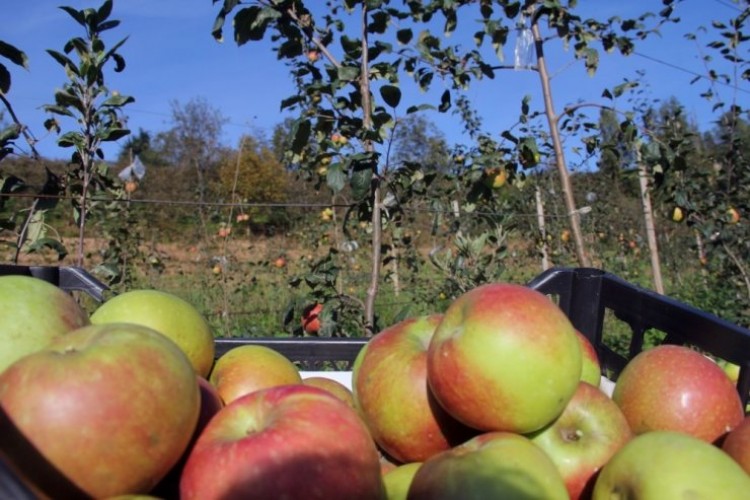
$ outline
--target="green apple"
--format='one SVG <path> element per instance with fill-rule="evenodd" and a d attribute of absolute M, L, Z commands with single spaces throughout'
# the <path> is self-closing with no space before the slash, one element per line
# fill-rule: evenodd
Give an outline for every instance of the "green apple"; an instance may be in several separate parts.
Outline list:
<path fill-rule="evenodd" d="M 148 493 L 179 460 L 193 436 L 200 410 L 199 390 L 197 378 L 187 357 L 174 343 L 161 334 L 147 327 L 126 323 L 82 327 L 52 341 L 48 346 L 17 361 L 0 375 L 0 452 L 11 461 L 20 474 L 47 496 L 55 498 L 106 498 L 123 494 Z"/>
<path fill-rule="evenodd" d="M 206 319 L 191 303 L 173 294 L 157 290 L 131 290 L 111 298 L 99 306 L 91 316 L 91 323 L 98 324 L 125 322 L 140 324 L 154 329 L 168 337 L 178 345 L 188 357 L 193 365 L 196 373 L 201 376 L 207 377 L 214 361 L 215 349 L 213 333 Z"/>
<path fill-rule="evenodd" d="M 470 427 L 485 431 L 533 432 L 545 426 L 560 415 L 578 386 L 582 370 L 582 353 L 575 329 L 567 317 L 558 306 L 542 293 L 521 285 L 497 283 L 480 286 L 463 294 L 450 304 L 429 345 L 427 359 L 427 378 L 433 394 L 447 412 Z"/>
<path fill-rule="evenodd" d="M 53 339 L 81 327 L 89 324 L 89 316 L 78 304 L 72 296 L 48 282 L 35 277 L 15 275 L 0 276 L 0 316 L 2 320 L 0 331 L 0 372 L 21 357 L 39 350 L 44 347 Z"/>
<path fill-rule="evenodd" d="M 610 500 L 614 498 L 649 500 L 688 499 L 705 499 L 738 500 L 747 499 L 750 491 L 750 476 L 728 455 L 716 446 L 682 432 L 666 431 L 650 431 L 635 437 L 621 448 L 601 470 L 593 490 L 593 500 Z"/>
<path fill-rule="evenodd" d="M 597 353 L 591 341 L 584 335 L 580 331 L 576 330 L 577 337 L 579 341 L 582 354 L 582 365 L 581 380 L 597 387 L 601 384 L 601 368 Z"/>
<path fill-rule="evenodd" d="M 557 466 L 564 480 L 571 499 L 589 498 L 597 472 L 622 446 L 632 438 L 632 433 L 627 421 L 618 406 L 604 393 L 598 387 L 582 381 L 572 398 L 561 415 L 548 426 L 529 436 L 531 440 L 546 452 Z"/>
<path fill-rule="evenodd" d="M 387 496 L 387 500 L 406 500 L 410 485 L 417 471 L 421 465 L 421 462 L 413 462 L 400 465 L 383 474 L 383 478 Z"/>
<path fill-rule="evenodd" d="M 359 353 L 353 366 L 352 385 L 355 403 L 368 426 L 376 443 L 389 455 L 400 463 L 419 462 L 464 441 L 478 433 L 468 428 L 449 415 L 434 399 L 427 382 L 427 349 L 434 332 L 443 317 L 439 314 L 407 318 L 381 331 L 371 339 Z"/>
<path fill-rule="evenodd" d="M 507 432 L 488 432 L 475 437 L 465 443 L 435 455 L 423 463 L 414 476 L 408 494 L 408 500 L 501 499 L 523 499 L 568 500 L 568 494 L 562 478 L 555 465 L 545 452 L 524 436 Z"/>
<path fill-rule="evenodd" d="M 638 434 L 655 430 L 669 430 L 683 432 L 713 443 L 741 422 L 744 416 L 741 400 L 735 386 L 719 365 L 699 352 L 688 347 L 677 345 L 661 345 L 641 352 L 629 361 L 617 379 L 612 398 L 620 407 L 634 432 Z"/>

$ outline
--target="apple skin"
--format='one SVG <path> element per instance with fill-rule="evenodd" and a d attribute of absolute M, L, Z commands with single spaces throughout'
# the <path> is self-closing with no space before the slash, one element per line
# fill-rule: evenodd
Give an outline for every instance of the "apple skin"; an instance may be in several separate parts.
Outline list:
<path fill-rule="evenodd" d="M 208 380 L 217 390 L 223 402 L 227 404 L 242 396 L 254 391 L 278 385 L 296 384 L 302 382 L 302 378 L 296 366 L 287 358 L 277 351 L 265 346 L 247 344 L 232 348 L 218 358 Z"/>
<path fill-rule="evenodd" d="M 581 381 L 587 382 L 598 387 L 601 382 L 601 367 L 597 352 L 592 343 L 588 338 L 579 331 L 575 330 L 580 344 L 582 356 L 582 364 Z"/>
<path fill-rule="evenodd" d="M 192 366 L 186 356 L 174 343 L 158 332 L 137 324 L 114 324 L 85 326 L 53 341 L 44 349 L 20 359 L 0 375 L 0 450 L 37 489 L 56 498 L 72 498 L 84 495 L 96 498 L 105 498 L 125 494 L 148 493 L 180 459 L 193 434 L 199 414 L 199 388 Z"/>
<path fill-rule="evenodd" d="M 310 376 L 303 378 L 302 383 L 308 385 L 323 389 L 345 402 L 351 409 L 356 409 L 352 391 L 342 383 L 327 377 L 321 376 Z"/>
<path fill-rule="evenodd" d="M 683 432 L 712 443 L 719 439 L 743 420 L 744 413 L 740 397 L 734 385 L 718 364 L 702 354 L 687 347 L 676 345 L 661 345 L 641 352 L 631 359 L 618 377 L 612 396 L 623 412 L 635 434 L 656 430 L 669 430 Z"/>
<path fill-rule="evenodd" d="M 385 486 L 387 498 L 389 500 L 406 500 L 409 489 L 414 476 L 421 465 L 420 461 L 400 465 L 390 470 L 383 474 L 383 478 Z"/>
<path fill-rule="evenodd" d="M 150 493 L 157 498 L 169 499 L 174 498 L 179 498 L 179 486 L 180 478 L 185 464 L 194 444 L 209 422 L 225 405 L 215 388 L 207 379 L 196 375 L 200 393 L 200 408 L 198 420 L 190 442 L 183 453 L 182 457 L 178 462 L 154 489 Z"/>
<path fill-rule="evenodd" d="M 703 498 L 708 499 L 737 500 L 746 499 L 750 490 L 750 476 L 729 456 L 716 446 L 682 432 L 666 431 L 650 431 L 635 437 L 621 448 L 601 470 L 593 489 L 592 500 L 609 500 L 614 498 L 663 499 Z"/>
<path fill-rule="evenodd" d="M 385 489 L 381 474 L 378 452 L 365 425 L 356 413 L 343 402 L 324 390 L 302 384 L 293 384 L 260 390 L 240 398 L 225 406 L 210 422 L 194 446 L 183 472 L 180 487 L 180 498 L 184 500 L 223 498 L 291 498 L 324 499 L 334 498 L 385 499 Z"/>
<path fill-rule="evenodd" d="M 321 325 L 319 315 L 323 308 L 322 304 L 317 303 L 307 307 L 304 309 L 301 322 L 304 332 L 311 335 L 317 335 Z"/>
<path fill-rule="evenodd" d="M 470 427 L 485 431 L 533 432 L 543 427 L 560 415 L 577 388 L 582 373 L 582 355 L 574 327 L 559 307 L 542 293 L 521 285 L 494 283 L 477 287 L 456 298 L 448 307 L 428 346 L 427 379 L 437 400 L 450 414 Z"/>
<path fill-rule="evenodd" d="M 78 304 L 72 296 L 50 283 L 35 277 L 15 275 L 0 276 L 0 315 L 3 319 L 3 326 L 0 330 L 0 373 L 17 359 L 45 347 L 52 339 L 89 324 L 89 316 Z"/>
<path fill-rule="evenodd" d="M 208 376 L 214 361 L 215 349 L 213 333 L 206 319 L 192 304 L 173 294 L 157 290 L 131 290 L 115 296 L 98 306 L 91 316 L 91 323 L 98 324 L 125 322 L 140 324 L 157 330 L 175 342 L 189 358 L 197 374 L 204 377 Z"/>
<path fill-rule="evenodd" d="M 475 437 L 465 443 L 438 454 L 425 461 L 413 477 L 408 494 L 408 500 L 450 500 L 462 498 L 484 499 L 501 498 L 567 500 L 568 494 L 562 479 L 555 465 L 542 449 L 535 445 L 527 438 L 518 434 L 506 432 L 489 432 Z"/>
<path fill-rule="evenodd" d="M 729 432 L 724 439 L 721 446 L 724 451 L 728 454 L 750 475 L 750 414 L 742 420 L 742 422 Z"/>
<path fill-rule="evenodd" d="M 532 441 L 547 453 L 558 468 L 564 480 L 571 499 L 589 498 L 597 473 L 619 449 L 634 436 L 627 421 L 618 406 L 604 393 L 598 387 L 582 381 L 572 398 L 561 415 L 547 427 L 529 436 Z"/>
<path fill-rule="evenodd" d="M 400 463 L 421 462 L 435 454 L 467 440 L 478 433 L 453 418 L 437 403 L 428 386 L 427 377 L 427 350 L 434 332 L 441 321 L 442 315 L 434 314 L 406 319 L 383 330 L 368 341 L 356 358 L 352 371 L 352 386 L 355 404 L 368 426 L 376 443 L 389 455 Z"/>

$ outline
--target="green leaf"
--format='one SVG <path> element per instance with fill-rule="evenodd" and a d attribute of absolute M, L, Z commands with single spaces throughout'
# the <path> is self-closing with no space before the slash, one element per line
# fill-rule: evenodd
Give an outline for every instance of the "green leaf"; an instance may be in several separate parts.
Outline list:
<path fill-rule="evenodd" d="M 114 128 L 109 128 L 99 132 L 97 135 L 101 141 L 105 142 L 110 141 L 115 141 L 130 134 L 130 129 L 119 128 L 113 127 Z"/>
<path fill-rule="evenodd" d="M 355 81 L 359 76 L 360 71 L 359 67 L 349 66 L 341 66 L 337 68 L 338 79 L 342 81 L 347 82 Z"/>
<path fill-rule="evenodd" d="M 98 8 L 96 15 L 97 19 L 100 24 L 102 23 L 111 15 L 113 4 L 112 0 L 107 0 Z"/>
<path fill-rule="evenodd" d="M 64 11 L 68 13 L 76 22 L 82 26 L 86 27 L 86 20 L 84 16 L 84 11 L 79 11 L 68 6 L 60 6 L 59 8 Z"/>
<path fill-rule="evenodd" d="M 396 35 L 399 43 L 406 45 L 411 41 L 413 37 L 413 33 L 411 29 L 402 29 L 398 30 Z"/>
<path fill-rule="evenodd" d="M 76 147 L 83 144 L 83 140 L 80 133 L 75 132 L 71 131 L 66 133 L 59 137 L 57 142 L 59 146 L 64 148 L 69 147 Z"/>
<path fill-rule="evenodd" d="M 398 86 L 389 85 L 385 85 L 380 88 L 380 93 L 383 99 L 389 106 L 393 108 L 397 107 L 400 102 L 401 98 L 401 91 Z"/>
<path fill-rule="evenodd" d="M 64 245 L 59 241 L 52 238 L 44 237 L 35 240 L 27 246 L 27 251 L 30 253 L 37 252 L 46 249 L 50 249 L 56 252 L 58 261 L 63 260 L 68 254 L 68 252 Z"/>
<path fill-rule="evenodd" d="M 20 135 L 22 129 L 20 125 L 14 123 L 0 130 L 0 144 L 4 144 L 10 141 L 17 139 Z"/>
<path fill-rule="evenodd" d="M 10 88 L 11 82 L 11 76 L 4 64 L 0 64 L 0 93 L 7 94 Z"/>
<path fill-rule="evenodd" d="M 327 173 L 326 180 L 327 185 L 335 192 L 340 192 L 344 187 L 346 183 L 346 176 L 341 167 L 341 163 L 336 163 L 330 165 Z"/>
<path fill-rule="evenodd" d="M 292 127 L 291 133 L 293 137 L 291 148 L 293 153 L 297 154 L 301 152 L 308 144 L 311 132 L 311 124 L 309 120 L 305 119 L 296 121 Z"/>
<path fill-rule="evenodd" d="M 372 168 L 369 162 L 355 162 L 353 171 L 350 180 L 350 186 L 352 190 L 352 196 L 357 200 L 363 199 L 369 195 L 373 175 Z"/>
<path fill-rule="evenodd" d="M 18 49 L 14 46 L 4 42 L 0 40 L 0 56 L 1 56 L 9 60 L 15 64 L 23 67 L 28 69 L 28 58 L 24 52 Z"/>
<path fill-rule="evenodd" d="M 130 103 L 136 102 L 132 96 L 118 95 L 112 95 L 100 104 L 102 106 L 117 107 L 121 107 Z"/>
<path fill-rule="evenodd" d="M 451 106 L 451 97 L 450 92 L 449 90 L 445 90 L 441 97 L 441 103 L 437 109 L 441 112 L 446 112 Z"/>
<path fill-rule="evenodd" d="M 79 77 L 81 76 L 78 69 L 73 61 L 63 54 L 48 48 L 47 53 L 55 59 L 58 63 L 66 69 L 66 71 L 71 71 L 75 75 Z"/>

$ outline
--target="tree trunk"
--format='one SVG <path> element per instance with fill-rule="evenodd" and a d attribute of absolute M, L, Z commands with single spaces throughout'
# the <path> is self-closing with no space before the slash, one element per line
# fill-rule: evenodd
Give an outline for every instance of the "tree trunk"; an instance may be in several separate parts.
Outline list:
<path fill-rule="evenodd" d="M 555 112 L 549 75 L 546 64 L 543 48 L 543 40 L 536 20 L 531 26 L 536 48 L 537 67 L 540 78 L 544 100 L 545 111 L 548 121 L 549 129 L 555 154 L 555 162 L 560 178 L 564 199 L 575 244 L 577 257 L 580 267 L 590 267 L 590 261 L 586 251 L 580 224 L 580 214 L 576 208 L 572 185 L 567 167 L 558 126 L 558 119 Z"/>
<path fill-rule="evenodd" d="M 541 193 L 539 186 L 536 186 L 535 194 L 536 198 L 536 207 L 538 227 L 541 240 L 542 270 L 545 271 L 551 267 L 549 256 L 547 237 L 545 222 L 545 216 L 543 203 Z"/>
<path fill-rule="evenodd" d="M 637 143 L 635 150 L 638 169 L 638 173 L 642 207 L 651 263 L 654 288 L 659 294 L 664 294 L 664 289 L 659 256 L 654 219 L 649 187 L 649 178 L 646 166 L 642 163 L 640 149 Z"/>

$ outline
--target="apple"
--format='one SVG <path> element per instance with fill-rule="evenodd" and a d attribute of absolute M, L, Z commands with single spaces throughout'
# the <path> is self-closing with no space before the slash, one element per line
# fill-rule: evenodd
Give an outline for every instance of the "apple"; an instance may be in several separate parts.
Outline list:
<path fill-rule="evenodd" d="M 508 177 L 507 171 L 501 167 L 496 167 L 492 168 L 485 168 L 483 175 L 484 182 L 486 186 L 492 189 L 498 189 L 505 185 Z"/>
<path fill-rule="evenodd" d="M 277 351 L 265 346 L 259 345 L 245 344 L 230 349 L 218 358 L 208 380 L 217 390 L 224 403 L 228 404 L 242 396 L 254 391 L 274 386 L 301 383 L 302 379 L 298 369 L 290 360 Z"/>
<path fill-rule="evenodd" d="M 137 289 L 124 292 L 109 299 L 98 306 L 91 316 L 91 323 L 96 324 L 127 322 L 147 326 L 163 334 L 175 342 L 187 356 L 198 375 L 206 377 L 211 369 L 215 355 L 215 347 L 212 329 L 203 315 L 190 303 L 174 294 L 157 290 Z"/>
<path fill-rule="evenodd" d="M 51 340 L 78 328 L 89 324 L 89 317 L 86 311 L 80 307 L 73 297 L 54 285 L 39 278 L 17 275 L 0 276 L 0 315 L 3 321 L 3 326 L 0 330 L 0 373 L 15 361 L 26 355 L 37 351 L 46 346 Z"/>
<path fill-rule="evenodd" d="M 286 259 L 282 256 L 281 256 L 274 260 L 274 266 L 277 268 L 282 268 L 286 266 Z"/>
<path fill-rule="evenodd" d="M 240 398 L 227 405 L 211 420 L 193 448 L 181 477 L 180 498 L 184 500 L 219 498 L 295 498 L 318 499 L 340 498 L 363 499 L 383 499 L 385 494 L 377 449 L 365 425 L 356 413 L 343 402 L 324 390 L 302 384 L 293 384 L 260 390 Z"/>
<path fill-rule="evenodd" d="M 678 206 L 677 206 L 673 208 L 672 216 L 672 220 L 675 222 L 681 222 L 684 218 L 684 214 L 682 208 Z"/>
<path fill-rule="evenodd" d="M 356 408 L 352 391 L 342 383 L 329 377 L 319 376 L 307 376 L 302 379 L 303 384 L 320 388 L 327 391 L 344 402 L 353 409 L 357 409 Z"/>
<path fill-rule="evenodd" d="M 579 331 L 576 330 L 577 337 L 581 348 L 582 358 L 582 367 L 581 380 L 598 387 L 601 382 L 601 368 L 597 352 L 592 343 L 588 338 Z"/>
<path fill-rule="evenodd" d="M 526 286 L 503 283 L 493 283 L 479 286 L 461 295 L 449 305 L 431 340 L 427 355 L 427 378 L 435 398 L 450 414 L 470 427 L 485 431 L 533 432 L 545 426 L 560 415 L 577 388 L 582 373 L 582 355 L 575 329 L 562 310 L 545 295 Z"/>
<path fill-rule="evenodd" d="M 736 224 L 740 221 L 741 215 L 740 217 L 740 212 L 735 208 L 734 207 L 730 207 L 727 211 L 727 213 L 729 217 L 729 222 L 732 224 Z"/>
<path fill-rule="evenodd" d="M 650 431 L 635 437 L 621 448 L 600 471 L 593 489 L 592 500 L 607 500 L 616 498 L 663 499 L 678 499 L 697 498 L 731 500 L 747 499 L 750 488 L 750 476 L 728 455 L 716 446 L 682 432 L 666 431 Z"/>
<path fill-rule="evenodd" d="M 155 488 L 150 492 L 157 497 L 166 499 L 179 497 L 179 481 L 185 464 L 194 444 L 207 425 L 210 420 L 222 409 L 224 405 L 215 387 L 206 379 L 200 376 L 196 376 L 198 383 L 200 394 L 200 409 L 198 419 L 190 442 L 186 448 L 181 458 L 178 462 Z"/>
<path fill-rule="evenodd" d="M 741 399 L 734 385 L 719 365 L 702 354 L 685 346 L 664 344 L 641 352 L 630 360 L 617 379 L 612 398 L 621 408 L 635 434 L 656 430 L 668 430 L 684 432 L 709 442 L 714 442 L 740 423 L 744 415 Z"/>
<path fill-rule="evenodd" d="M 742 422 L 729 432 L 724 439 L 721 445 L 722 449 L 734 459 L 750 475 L 750 415 L 743 417 Z"/>
<path fill-rule="evenodd" d="M 529 436 L 531 440 L 548 454 L 559 470 L 572 500 L 589 497 L 597 473 L 620 448 L 633 437 L 628 423 L 618 406 L 603 392 L 597 387 L 586 382 L 580 382 L 577 390 L 561 415 L 547 427 Z"/>
<path fill-rule="evenodd" d="M 421 462 L 413 462 L 400 465 L 390 470 L 383 474 L 383 478 L 386 492 L 387 500 L 406 500 L 409 489 L 414 476 L 421 465 Z"/>
<path fill-rule="evenodd" d="M 323 309 L 323 305 L 319 303 L 315 303 L 307 306 L 303 311 L 301 323 L 302 323 L 303 331 L 308 334 L 317 335 L 321 325 L 319 316 Z"/>
<path fill-rule="evenodd" d="M 309 61 L 310 62 L 314 63 L 318 60 L 320 56 L 319 51 L 310 49 L 307 53 L 307 57 Z"/>
<path fill-rule="evenodd" d="M 179 460 L 189 443 L 197 423 L 200 407 L 198 382 L 190 362 L 181 350 L 165 336 L 147 327 L 127 323 L 84 326 L 52 341 L 46 348 L 16 361 L 0 375 L 0 450 L 13 464 L 20 474 L 44 494 L 58 498 L 92 497 L 105 498 L 119 495 L 149 492 Z"/>
<path fill-rule="evenodd" d="M 488 432 L 475 437 L 462 444 L 433 456 L 421 465 L 414 476 L 408 494 L 409 500 L 434 500 L 468 498 L 482 499 L 501 498 L 560 500 L 569 498 L 562 478 L 555 465 L 542 449 L 535 445 L 526 437 L 511 432 Z"/>
<path fill-rule="evenodd" d="M 399 462 L 403 463 L 423 461 L 433 455 L 465 441 L 477 433 L 454 419 L 437 403 L 428 386 L 427 377 L 427 350 L 431 339 L 442 318 L 440 313 L 406 319 L 387 328 L 372 337 L 359 353 L 352 368 L 352 387 L 356 406 L 367 424 L 376 443 L 389 455 Z"/>

